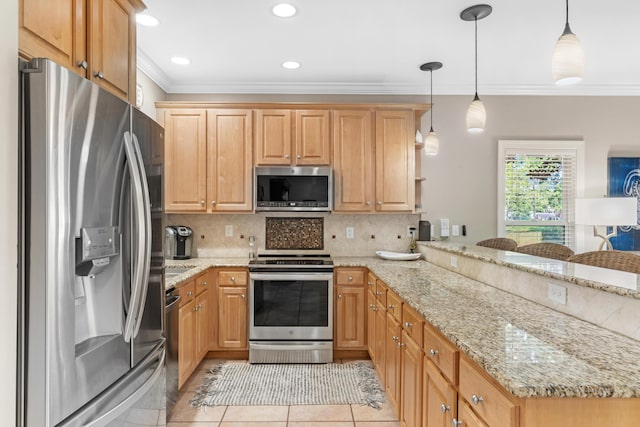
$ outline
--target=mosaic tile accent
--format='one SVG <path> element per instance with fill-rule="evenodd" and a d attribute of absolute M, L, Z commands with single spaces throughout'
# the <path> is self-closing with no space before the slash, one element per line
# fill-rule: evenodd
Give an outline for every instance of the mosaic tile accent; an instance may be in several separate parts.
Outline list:
<path fill-rule="evenodd" d="M 296 218 L 288 217 L 267 217 L 265 220 L 265 248 L 269 250 L 282 249 L 280 250 L 303 249 L 324 249 L 324 219 L 320 218 L 300 217 Z"/>

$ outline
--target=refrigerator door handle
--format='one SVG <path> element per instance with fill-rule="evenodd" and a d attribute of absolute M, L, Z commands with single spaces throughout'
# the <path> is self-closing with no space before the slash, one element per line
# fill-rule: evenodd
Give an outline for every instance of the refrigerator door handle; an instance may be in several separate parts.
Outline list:
<path fill-rule="evenodd" d="M 133 202 L 132 205 L 132 213 L 137 232 L 135 232 L 133 238 L 138 240 L 135 246 L 134 263 L 132 274 L 131 293 L 124 329 L 124 338 L 125 342 L 129 342 L 135 336 L 134 331 L 140 313 L 138 309 L 143 291 L 143 288 L 147 285 L 144 282 L 144 269 L 146 248 L 147 232 L 139 232 L 145 225 L 144 193 L 139 163 L 130 133 L 127 131 L 124 135 L 124 144 L 126 159 L 132 185 Z"/>
<path fill-rule="evenodd" d="M 140 328 L 144 311 L 150 274 L 151 258 L 151 238 L 152 234 L 151 213 L 151 206 L 148 182 L 146 176 L 143 157 L 137 137 L 134 132 L 132 133 L 133 141 L 133 146 L 138 163 L 140 176 L 140 180 L 142 185 L 143 210 L 144 224 L 144 256 L 142 265 L 143 273 L 139 303 L 137 305 L 137 313 L 133 333 L 133 337 L 137 336 Z"/>

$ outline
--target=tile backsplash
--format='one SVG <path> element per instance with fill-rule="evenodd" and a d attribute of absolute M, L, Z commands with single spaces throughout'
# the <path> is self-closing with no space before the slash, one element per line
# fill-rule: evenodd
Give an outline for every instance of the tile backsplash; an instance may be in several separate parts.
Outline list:
<path fill-rule="evenodd" d="M 166 221 L 166 225 L 183 225 L 191 227 L 194 233 L 193 250 L 194 255 L 200 257 L 243 257 L 249 254 L 249 236 L 255 236 L 258 253 L 265 251 L 268 236 L 266 226 L 267 218 L 289 219 L 322 219 L 324 247 L 321 251 L 336 256 L 373 256 L 377 250 L 408 252 L 410 239 L 407 235 L 407 226 L 417 227 L 421 215 L 415 214 L 397 214 L 345 215 L 330 213 L 311 213 L 307 214 L 295 213 L 257 213 L 253 214 L 168 214 Z M 346 238 L 346 227 L 354 227 L 354 237 L 350 239 Z M 233 231 L 230 237 L 226 231 Z"/>
<path fill-rule="evenodd" d="M 301 217 L 267 217 L 265 220 L 265 248 L 268 250 L 324 250 L 324 218 Z"/>

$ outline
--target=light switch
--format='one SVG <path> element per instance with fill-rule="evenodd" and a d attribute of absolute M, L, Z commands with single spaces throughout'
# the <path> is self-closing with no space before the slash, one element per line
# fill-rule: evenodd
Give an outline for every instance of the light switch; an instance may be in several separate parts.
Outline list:
<path fill-rule="evenodd" d="M 345 234 L 347 239 L 353 239 L 354 237 L 354 227 L 346 227 Z"/>
<path fill-rule="evenodd" d="M 452 236 L 459 236 L 459 225 L 453 225 L 451 230 L 452 234 Z"/>
<path fill-rule="evenodd" d="M 225 237 L 232 237 L 233 235 L 233 225 L 225 225 Z"/>
<path fill-rule="evenodd" d="M 449 235 L 449 219 L 440 219 L 440 236 L 443 237 L 448 237 Z"/>

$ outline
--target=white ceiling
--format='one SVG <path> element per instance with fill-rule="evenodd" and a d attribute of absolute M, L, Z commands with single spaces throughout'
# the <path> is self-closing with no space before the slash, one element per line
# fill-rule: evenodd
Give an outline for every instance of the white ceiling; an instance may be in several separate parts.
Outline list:
<path fill-rule="evenodd" d="M 149 13 L 161 21 L 158 27 L 138 27 L 138 67 L 169 93 L 394 94 L 428 94 L 429 73 L 420 71 L 419 66 L 424 62 L 441 61 L 443 69 L 434 72 L 434 94 L 474 94 L 474 23 L 460 20 L 459 13 L 476 2 L 466 0 L 290 0 L 299 11 L 295 17 L 283 19 L 272 15 L 271 8 L 280 0 L 145 0 Z M 490 0 L 494 12 L 478 23 L 479 66 L 478 73 L 478 94 L 640 95 L 640 0 L 583 0 L 570 2 L 569 20 L 571 27 L 583 44 L 586 58 L 585 77 L 581 84 L 568 87 L 555 87 L 551 77 L 551 57 L 553 48 L 564 27 L 565 0 Z M 192 62 L 188 67 L 169 62 L 172 56 L 187 56 Z M 303 65 L 297 70 L 285 70 L 280 64 L 287 60 L 296 60 Z"/>

